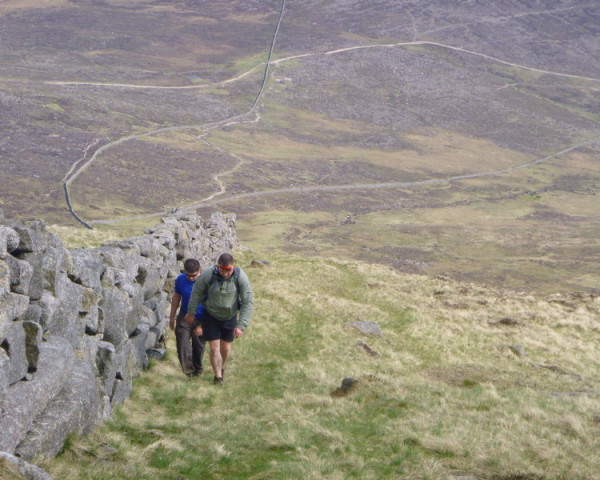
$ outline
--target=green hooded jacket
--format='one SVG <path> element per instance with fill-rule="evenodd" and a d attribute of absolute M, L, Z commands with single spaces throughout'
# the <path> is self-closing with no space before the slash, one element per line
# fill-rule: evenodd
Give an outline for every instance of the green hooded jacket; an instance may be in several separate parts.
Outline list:
<path fill-rule="evenodd" d="M 253 308 L 253 293 L 247 276 L 243 270 L 237 267 L 231 277 L 226 279 L 221 276 L 216 265 L 212 268 L 204 270 L 196 280 L 193 287 L 188 305 L 188 311 L 196 311 L 199 304 L 215 319 L 223 321 L 227 320 L 239 313 L 237 328 L 244 330 L 250 322 Z"/>

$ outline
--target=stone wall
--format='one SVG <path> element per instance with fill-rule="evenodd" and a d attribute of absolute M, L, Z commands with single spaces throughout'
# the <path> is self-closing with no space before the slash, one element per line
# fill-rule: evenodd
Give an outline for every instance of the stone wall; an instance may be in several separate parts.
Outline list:
<path fill-rule="evenodd" d="M 0 451 L 14 458 L 29 460 L 37 456 L 51 457 L 59 453 L 70 432 L 84 433 L 111 415 L 112 409 L 130 395 L 133 378 L 148 365 L 148 355 L 161 352 L 157 349 L 168 326 L 168 307 L 176 276 L 182 271 L 182 261 L 188 258 L 198 258 L 204 268 L 213 264 L 219 253 L 233 250 L 239 247 L 235 232 L 235 216 L 213 214 L 207 222 L 195 216 L 174 213 L 139 237 L 103 244 L 100 248 L 67 250 L 56 235 L 50 233 L 42 220 L 19 223 L 5 223 L 0 209 Z"/>

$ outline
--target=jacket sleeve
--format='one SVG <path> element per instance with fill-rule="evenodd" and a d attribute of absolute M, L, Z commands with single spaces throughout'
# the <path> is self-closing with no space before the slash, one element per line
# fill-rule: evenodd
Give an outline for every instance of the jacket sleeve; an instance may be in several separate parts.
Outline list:
<path fill-rule="evenodd" d="M 241 303 L 238 323 L 237 327 L 243 330 L 245 330 L 251 319 L 253 308 L 253 292 L 248 278 L 244 271 L 240 271 L 240 275 L 238 281 L 240 303 Z"/>
<path fill-rule="evenodd" d="M 198 307 L 201 303 L 202 298 L 205 294 L 208 284 L 212 276 L 212 270 L 204 270 L 194 283 L 190 296 L 187 312 L 190 313 L 194 313 L 198 311 Z M 209 275 L 206 275 L 205 272 L 208 272 Z"/>

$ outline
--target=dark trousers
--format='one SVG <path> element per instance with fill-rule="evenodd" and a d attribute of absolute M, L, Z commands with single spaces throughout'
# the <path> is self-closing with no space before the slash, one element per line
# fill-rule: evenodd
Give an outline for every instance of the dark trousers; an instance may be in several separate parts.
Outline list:
<path fill-rule="evenodd" d="M 185 314 L 180 311 L 177 316 L 175 330 L 176 343 L 178 358 L 184 373 L 186 374 L 201 373 L 203 366 L 202 362 L 206 344 L 206 341 L 201 337 L 196 336 L 192 330 L 200 323 L 196 321 L 190 326 L 184 321 Z"/>

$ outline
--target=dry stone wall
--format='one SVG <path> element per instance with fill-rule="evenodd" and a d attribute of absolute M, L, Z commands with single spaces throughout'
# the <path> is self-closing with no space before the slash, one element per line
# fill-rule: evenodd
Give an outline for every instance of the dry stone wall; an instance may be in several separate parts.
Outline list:
<path fill-rule="evenodd" d="M 181 273 L 183 260 L 196 257 L 204 267 L 213 264 L 219 253 L 239 248 L 233 215 L 213 214 L 207 221 L 195 216 L 173 213 L 142 236 L 104 244 L 100 248 L 67 250 L 57 236 L 49 232 L 42 220 L 14 223 L 5 222 L 0 209 L 0 453 L 26 460 L 36 457 L 51 457 L 59 453 L 70 432 L 84 433 L 111 415 L 112 409 L 130 395 L 133 378 L 148 365 L 148 355 L 155 354 L 168 326 L 168 307 L 176 276 Z"/>

